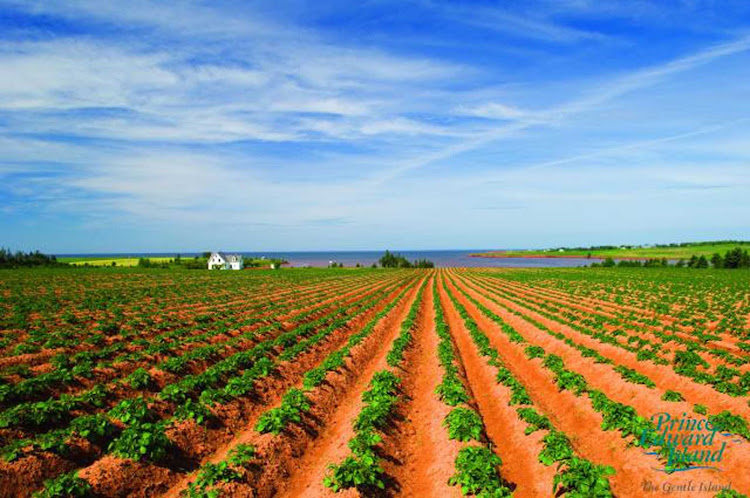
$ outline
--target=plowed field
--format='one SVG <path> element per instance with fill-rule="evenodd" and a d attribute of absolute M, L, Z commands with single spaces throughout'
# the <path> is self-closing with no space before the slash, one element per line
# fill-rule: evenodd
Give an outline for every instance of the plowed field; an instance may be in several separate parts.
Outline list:
<path fill-rule="evenodd" d="M 678 493 L 682 496 L 715 496 L 723 488 L 750 494 L 750 397 L 750 285 L 743 272 L 660 269 L 577 269 L 305 270 L 213 272 L 80 269 L 45 271 L 11 271 L 0 274 L 0 496 L 172 496 L 316 497 L 321 496 L 647 496 Z"/>

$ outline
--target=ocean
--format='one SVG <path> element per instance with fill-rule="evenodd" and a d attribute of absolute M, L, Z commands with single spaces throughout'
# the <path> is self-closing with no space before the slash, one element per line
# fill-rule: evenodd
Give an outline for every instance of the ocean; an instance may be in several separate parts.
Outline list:
<path fill-rule="evenodd" d="M 470 257 L 469 254 L 489 251 L 486 249 L 474 250 L 399 250 L 391 251 L 402 255 L 411 261 L 418 259 L 427 259 L 434 262 L 437 267 L 569 267 L 586 266 L 595 260 L 583 258 L 486 258 Z M 238 252 L 244 256 L 251 257 L 282 258 L 288 261 L 290 267 L 326 267 L 331 262 L 342 263 L 346 267 L 352 267 L 358 263 L 363 266 L 369 266 L 378 261 L 384 251 L 289 251 L 267 252 L 227 251 L 225 252 Z M 174 256 L 175 253 L 115 253 L 111 254 L 61 254 L 57 257 L 147 257 Z M 192 257 L 201 253 L 181 253 L 182 257 Z"/>

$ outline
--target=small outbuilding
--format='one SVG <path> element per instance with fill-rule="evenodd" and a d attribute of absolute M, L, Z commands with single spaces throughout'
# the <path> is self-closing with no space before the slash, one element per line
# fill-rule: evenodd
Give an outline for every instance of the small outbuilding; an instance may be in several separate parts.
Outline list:
<path fill-rule="evenodd" d="M 208 269 L 211 270 L 216 269 L 239 270 L 243 269 L 243 257 L 239 254 L 233 254 L 221 252 L 213 252 L 208 260 Z"/>

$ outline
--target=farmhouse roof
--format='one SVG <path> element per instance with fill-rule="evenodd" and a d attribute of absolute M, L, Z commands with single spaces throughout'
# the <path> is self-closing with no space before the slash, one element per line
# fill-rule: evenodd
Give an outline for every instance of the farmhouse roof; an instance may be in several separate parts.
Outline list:
<path fill-rule="evenodd" d="M 215 253 L 220 256 L 224 261 L 238 261 L 241 259 L 241 255 L 236 253 L 229 253 L 218 251 Z"/>

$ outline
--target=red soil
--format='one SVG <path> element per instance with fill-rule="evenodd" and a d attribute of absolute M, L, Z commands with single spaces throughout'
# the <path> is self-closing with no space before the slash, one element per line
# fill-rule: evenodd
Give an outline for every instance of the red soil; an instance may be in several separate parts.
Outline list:
<path fill-rule="evenodd" d="M 462 492 L 456 487 L 447 484 L 455 469 L 455 460 L 463 443 L 449 439 L 447 428 L 442 426 L 442 422 L 451 409 L 436 396 L 435 389 L 442 380 L 443 371 L 437 356 L 437 347 L 439 340 L 435 328 L 432 287 L 436 283 L 433 278 L 424 291 L 424 299 L 411 346 L 405 357 L 403 369 L 400 373 L 403 381 L 402 387 L 408 400 L 403 411 L 403 420 L 397 423 L 393 435 L 389 433 L 386 443 L 392 443 L 393 449 L 387 453 L 395 455 L 398 465 L 393 461 L 387 461 L 383 464 L 387 474 L 392 475 L 399 495 L 406 496 L 460 497 Z"/>
<path fill-rule="evenodd" d="M 667 476 L 654 470 L 664 465 L 622 437 L 620 432 L 601 430 L 602 416 L 592 409 L 589 398 L 558 390 L 550 371 L 524 354 L 526 345 L 537 345 L 563 358 L 567 369 L 583 375 L 590 386 L 646 416 L 659 412 L 692 414 L 692 404 L 704 404 L 712 415 L 726 409 L 750 419 L 746 398 L 734 398 L 675 374 L 671 367 L 638 361 L 635 354 L 599 341 L 538 313 L 540 303 L 566 307 L 570 324 L 594 314 L 608 316 L 636 311 L 638 318 L 623 318 L 638 336 L 654 340 L 656 327 L 638 320 L 655 316 L 671 323 L 677 318 L 607 301 L 604 291 L 585 297 L 551 288 L 489 277 L 474 271 L 451 271 L 412 273 L 413 278 L 428 278 L 410 347 L 397 373 L 402 378 L 403 402 L 381 445 L 387 477 L 385 496 L 462 496 L 459 489 L 448 484 L 459 449 L 466 444 L 450 440 L 442 421 L 450 410 L 433 392 L 444 374 L 438 360 L 432 288 L 436 285 L 456 349 L 457 359 L 474 407 L 483 419 L 490 448 L 502 458 L 501 475 L 519 497 L 551 496 L 555 465 L 548 467 L 537 461 L 545 431 L 524 435 L 525 423 L 518 417 L 515 406 L 509 406 L 510 390 L 495 380 L 496 371 L 479 352 L 448 294 L 455 296 L 487 335 L 503 363 L 526 388 L 538 411 L 548 416 L 554 427 L 568 435 L 577 454 L 594 462 L 613 466 L 617 473 L 609 479 L 617 497 L 643 496 L 642 481 L 679 485 L 690 480 L 724 484 L 731 481 L 734 490 L 750 492 L 750 475 L 746 470 L 750 446 L 736 437 L 726 438 L 727 448 L 720 472 L 702 469 Z M 105 449 L 76 440 L 68 459 L 39 451 L 9 463 L 0 461 L 0 496 L 27 496 L 47 479 L 82 466 L 79 475 L 90 482 L 97 496 L 180 496 L 201 463 L 222 461 L 238 443 L 254 444 L 260 457 L 243 480 L 219 485 L 226 496 L 250 497 L 291 496 L 336 496 L 322 484 L 329 463 L 339 463 L 349 452 L 347 444 L 353 433 L 352 423 L 362 407 L 361 396 L 375 372 L 386 367 L 385 357 L 417 293 L 415 286 L 361 344 L 353 348 L 344 369 L 329 373 L 324 384 L 307 393 L 313 405 L 310 412 L 279 436 L 258 434 L 253 428 L 261 414 L 280 403 L 282 395 L 291 387 L 301 387 L 303 374 L 337 349 L 401 291 L 412 277 L 386 272 L 366 278 L 342 278 L 291 287 L 269 282 L 258 285 L 252 297 L 217 293 L 233 305 L 218 313 L 209 300 L 194 297 L 196 286 L 184 295 L 158 293 L 125 310 L 126 319 L 148 316 L 170 327 L 161 330 L 144 325 L 139 337 L 148 338 L 181 327 L 194 325 L 197 314 L 210 314 L 204 328 L 211 329 L 215 317 L 228 312 L 237 325 L 205 342 L 218 344 L 277 319 L 286 331 L 296 325 L 290 320 L 307 310 L 318 309 L 299 323 L 309 322 L 335 306 L 386 288 L 390 289 L 376 307 L 355 317 L 316 346 L 290 362 L 281 362 L 276 373 L 258 382 L 254 394 L 213 408 L 216 420 L 204 426 L 188 421 L 172 424 L 166 433 L 176 448 L 169 461 L 159 465 L 123 460 L 104 454 Z M 614 365 L 598 364 L 524 318 L 533 319 L 614 361 Z M 529 343 L 513 344 L 499 326 L 486 316 L 458 290 L 464 291 L 516 329 Z M 35 374 L 49 369 L 49 351 L 21 357 L 0 357 L 0 367 L 17 362 L 32 364 Z M 657 386 L 653 389 L 626 382 L 612 368 L 620 364 L 647 375 Z M 83 313 L 77 308 L 71 311 L 83 320 L 78 326 L 87 331 L 109 317 L 109 311 Z M 118 378 L 135 368 L 136 362 L 96 371 L 95 380 Z M 153 393 L 122 386 L 114 390 L 110 405 L 120 398 Z M 281 305 L 300 303 L 301 309 L 282 311 L 253 306 L 265 299 Z M 0 440 L 6 443 L 33 431 L 2 428 Z M 687 401 L 671 403 L 660 400 L 667 389 L 680 392 Z M 159 387 L 179 377 L 151 368 Z M 158 400 L 152 407 L 164 417 L 174 411 L 173 404 Z M 146 289 L 171 283 L 158 280 L 125 284 Z M 215 360 L 192 363 L 186 373 L 200 373 Z M 723 335 L 718 347 L 735 350 L 735 338 Z M 257 340 L 241 340 L 229 352 L 251 347 Z M 54 328 L 56 317 L 38 314 L 45 327 Z M 239 322 L 248 317 L 269 319 L 246 327 Z M 148 367 L 160 358 L 148 358 L 136 365 Z M 90 283 L 80 291 L 105 290 Z M 70 389 L 85 389 L 91 379 Z M 447 276 L 445 288 L 435 277 Z M 352 489 L 337 496 L 357 496 Z M 722 361 L 706 355 L 712 365 Z"/>
<path fill-rule="evenodd" d="M 514 408 L 508 405 L 510 398 L 510 390 L 496 381 L 496 369 L 487 364 L 487 359 L 479 355 L 478 351 L 455 308 L 447 296 L 445 287 L 440 286 L 440 297 L 445 313 L 445 317 L 456 344 L 470 385 L 476 401 L 494 452 L 502 459 L 503 463 L 500 470 L 503 478 L 514 488 L 514 496 L 521 497 L 551 496 L 554 468 L 545 466 L 538 461 L 538 455 L 542 448 L 540 433 L 524 435 L 526 424 L 519 418 Z"/>
<path fill-rule="evenodd" d="M 244 431 L 240 432 L 230 441 L 214 451 L 208 461 L 217 462 L 225 458 L 229 451 L 238 444 L 253 444 L 262 458 L 264 465 L 252 486 L 257 492 L 257 496 L 270 496 L 280 492 L 280 488 L 296 485 L 295 474 L 300 479 L 309 477 L 306 472 L 300 472 L 310 451 L 317 451 L 328 429 L 346 425 L 345 421 L 350 425 L 351 421 L 340 414 L 342 399 L 358 399 L 370 378 L 362 368 L 369 369 L 368 358 L 381 350 L 372 346 L 389 340 L 398 333 L 398 326 L 405 316 L 416 292 L 415 286 L 375 329 L 365 341 L 352 349 L 352 357 L 346 360 L 346 368 L 339 372 L 329 372 L 325 383 L 308 396 L 312 403 L 312 409 L 306 416 L 302 427 L 294 426 L 286 433 L 276 436 L 269 434 L 261 435 L 253 429 L 261 413 L 278 404 L 283 393 L 293 385 L 301 388 L 301 374 L 310 368 L 311 364 L 300 365 L 296 376 L 288 372 L 282 372 L 281 379 L 295 379 L 283 390 L 279 390 L 277 399 L 266 403 L 247 420 Z M 186 487 L 188 479 L 183 479 L 171 488 L 167 496 L 177 497 L 181 489 Z M 323 475 L 328 461 L 320 462 L 323 473 L 316 485 L 322 486 Z M 341 445 L 346 449 L 348 438 Z M 355 329 L 364 325 L 364 319 Z M 311 460 L 314 465 L 318 460 Z"/>
<path fill-rule="evenodd" d="M 300 356 L 293 363 L 283 362 L 278 375 L 269 377 L 259 381 L 256 390 L 261 402 L 277 404 L 284 392 L 300 378 L 301 374 L 313 365 L 317 364 L 332 350 L 340 346 L 346 339 L 351 330 L 355 330 L 363 324 L 365 319 L 373 315 L 400 291 L 407 283 L 403 282 L 393 290 L 374 308 L 356 318 L 347 326 L 337 331 L 316 347 Z M 262 405 L 249 399 L 240 399 L 221 406 L 218 414 L 224 428 L 213 429 L 209 438 L 205 433 L 206 428 L 187 424 L 178 424 L 169 430 L 169 435 L 181 451 L 181 458 L 193 459 L 200 458 L 231 437 L 225 428 L 235 426 L 248 415 L 258 415 L 266 409 Z M 34 484 L 38 487 L 41 483 L 31 472 L 14 474 L 14 478 L 21 484 L 25 492 L 21 496 L 29 494 L 34 488 Z M 156 487 L 167 489 L 170 482 L 179 477 L 179 473 L 154 471 L 152 481 Z M 107 475 L 118 481 L 117 472 L 103 472 L 98 470 L 101 465 L 107 466 L 112 463 L 105 458 L 95 462 L 86 470 L 104 479 Z M 171 413 L 170 404 L 159 400 L 152 408 L 158 412 Z M 98 493 L 104 496 L 120 496 L 116 494 L 107 494 L 108 485 L 100 483 L 103 490 Z M 4 471 L 9 464 L 0 460 L 0 472 Z M 133 467 L 119 465 L 115 468 L 134 471 Z M 39 457 L 32 455 L 22 460 L 32 462 Z M 320 314 L 317 313 L 306 320 L 311 320 Z M 139 467 L 137 471 L 143 474 L 144 470 Z M 82 459 L 90 461 L 91 455 Z M 174 380 L 174 374 L 169 374 L 170 379 Z M 67 465 L 71 467 L 71 462 L 67 460 Z M 189 434 L 180 434 L 184 430 Z M 195 372 L 203 369 L 198 367 Z M 239 410 L 232 408 L 239 406 Z M 52 477 L 58 473 L 47 476 Z M 365 294 L 372 292 L 368 290 Z"/>
<path fill-rule="evenodd" d="M 654 382 L 660 391 L 673 390 L 681 393 L 688 403 L 695 404 L 702 404 L 708 407 L 710 413 L 718 413 L 724 410 L 729 410 L 750 420 L 750 409 L 743 399 L 730 396 L 716 391 L 711 386 L 695 383 L 690 379 L 679 375 L 668 365 L 659 365 L 645 361 L 639 361 L 635 354 L 609 344 L 604 344 L 591 337 L 502 298 L 496 296 L 499 302 L 508 309 L 515 310 L 543 324 L 553 331 L 562 333 L 577 343 L 595 350 L 605 357 L 613 360 L 615 365 L 623 365 L 647 376 Z M 483 303 L 493 311 L 507 321 L 511 321 L 513 315 L 487 300 Z"/>
<path fill-rule="evenodd" d="M 279 488 L 279 497 L 337 496 L 322 484 L 327 472 L 327 464 L 341 462 L 349 453 L 348 442 L 354 434 L 352 424 L 362 407 L 361 395 L 366 389 L 374 373 L 387 367 L 386 358 L 389 346 L 399 333 L 401 324 L 407 315 L 416 293 L 416 289 L 412 295 L 391 312 L 392 319 L 383 324 L 379 338 L 375 341 L 367 341 L 368 345 L 360 344 L 358 354 L 367 354 L 366 359 L 352 358 L 353 362 L 347 361 L 347 369 L 341 372 L 332 372 L 328 374 L 327 381 L 334 386 L 343 382 L 336 377 L 351 377 L 342 381 L 349 386 L 344 392 L 328 392 L 328 397 L 335 397 L 337 401 L 336 409 L 315 439 L 310 441 L 300 457 L 289 470 L 290 474 L 285 482 L 276 484 Z M 357 496 L 355 489 L 338 493 L 342 496 Z M 380 344 L 378 348 L 372 347 L 373 342 Z M 325 395 L 326 385 L 320 394 Z"/>
<path fill-rule="evenodd" d="M 531 344 L 543 347 L 548 354 L 555 354 L 562 358 L 567 369 L 583 375 L 590 386 L 605 393 L 611 400 L 632 406 L 640 415 L 648 418 L 659 413 L 668 413 L 678 416 L 684 412 L 695 418 L 702 417 L 692 411 L 692 405 L 686 402 L 678 403 L 665 402 L 660 399 L 664 392 L 660 389 L 650 389 L 645 386 L 626 382 L 614 371 L 610 365 L 596 364 L 593 359 L 583 357 L 579 351 L 542 331 L 524 320 L 501 309 L 496 305 L 471 289 L 461 285 L 471 296 L 500 316 L 527 340 Z M 746 463 L 750 458 L 750 445 L 744 444 L 738 438 L 717 435 L 718 445 L 725 441 L 727 458 L 722 461 L 722 479 L 731 481 L 736 489 L 750 489 L 750 475 L 746 471 Z M 717 476 L 712 476 L 714 480 L 718 480 Z"/>
<path fill-rule="evenodd" d="M 655 475 L 653 469 L 662 467 L 654 456 L 647 455 L 641 450 L 627 445 L 627 441 L 619 436 L 619 432 L 600 430 L 601 415 L 593 411 L 589 401 L 583 397 L 576 397 L 568 391 L 559 392 L 554 384 L 552 373 L 542 368 L 537 359 L 532 362 L 523 353 L 523 347 L 513 343 L 503 334 L 499 326 L 482 315 L 480 311 L 456 290 L 454 295 L 467 309 L 472 317 L 488 335 L 506 362 L 507 366 L 526 387 L 535 403 L 539 405 L 556 426 L 569 436 L 574 447 L 583 456 L 597 463 L 611 465 L 617 473 L 609 478 L 614 492 L 622 496 L 640 496 L 644 476 L 649 476 L 660 488 L 662 482 L 675 482 L 684 476 L 675 477 Z M 741 470 L 743 461 L 738 458 L 725 466 L 727 473 L 706 468 L 693 470 L 683 479 L 727 484 L 731 482 L 735 489 L 747 492 L 748 482 Z M 624 389 L 622 380 L 613 380 L 611 385 L 602 390 L 609 395 L 612 389 Z"/>
<path fill-rule="evenodd" d="M 605 316 L 611 318 L 616 318 L 614 313 L 603 311 L 606 309 L 620 311 L 635 311 L 643 317 L 658 317 L 663 321 L 670 323 L 678 320 L 674 317 L 641 309 L 590 299 L 582 299 L 578 296 L 564 295 L 558 291 L 542 290 L 504 281 L 500 286 L 497 279 L 493 279 L 491 287 L 513 292 L 516 296 L 536 303 L 543 302 L 550 302 L 559 304 L 577 311 L 578 316 L 583 317 L 587 314 Z M 711 341 L 709 347 L 726 351 L 741 356 L 746 354 L 737 346 L 738 338 L 725 333 L 717 333 L 722 339 L 718 341 Z M 630 320 L 622 320 L 623 325 L 636 326 L 639 332 L 648 331 L 662 331 L 664 327 L 659 327 Z M 690 334 L 690 327 L 681 327 L 683 331 L 675 333 L 680 337 L 698 343 L 697 339 Z M 648 333 L 652 340 L 661 341 L 657 336 Z"/>

